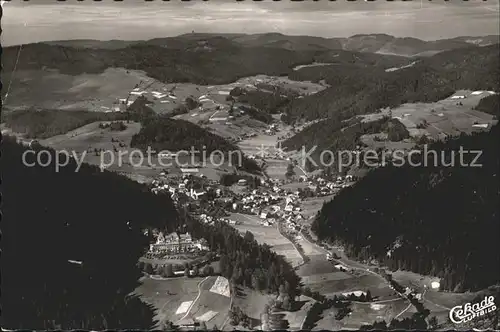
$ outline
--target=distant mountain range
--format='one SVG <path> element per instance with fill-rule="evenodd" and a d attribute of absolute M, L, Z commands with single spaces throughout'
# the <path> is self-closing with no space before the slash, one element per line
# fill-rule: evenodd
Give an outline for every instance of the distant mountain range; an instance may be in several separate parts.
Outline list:
<path fill-rule="evenodd" d="M 474 37 L 467 36 L 431 41 L 426 41 L 408 37 L 402 38 L 384 34 L 368 34 L 356 35 L 346 38 L 328 38 L 309 36 L 290 36 L 277 33 L 251 34 L 214 34 L 192 33 L 174 37 L 158 38 L 145 41 L 128 41 L 114 40 L 108 41 L 86 40 L 56 41 L 46 42 L 48 44 L 84 48 L 115 49 L 124 48 L 131 45 L 143 44 L 161 46 L 174 49 L 179 49 L 197 45 L 201 42 L 205 42 L 210 45 L 214 44 L 227 46 L 231 44 L 246 47 L 265 47 L 285 49 L 295 51 L 312 51 L 341 50 L 410 56 L 429 56 L 447 50 L 475 46 L 486 46 L 499 43 L 499 35 L 493 35 Z"/>

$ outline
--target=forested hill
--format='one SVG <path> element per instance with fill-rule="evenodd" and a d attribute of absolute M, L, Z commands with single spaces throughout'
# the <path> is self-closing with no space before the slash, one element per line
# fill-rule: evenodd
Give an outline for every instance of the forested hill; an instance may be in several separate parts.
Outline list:
<path fill-rule="evenodd" d="M 158 117 L 146 122 L 145 120 L 138 134 L 133 136 L 131 142 L 131 147 L 139 148 L 144 150 L 148 147 L 159 152 L 159 151 L 166 150 L 173 153 L 180 150 L 189 151 L 193 148 L 198 152 L 195 156 L 202 156 L 201 152 L 206 151 L 207 159 L 213 151 L 223 152 L 226 162 L 231 155 L 231 163 L 235 166 L 239 165 L 239 156 L 241 156 L 241 168 L 251 172 L 258 172 L 259 168 L 255 161 L 247 159 L 239 149 L 238 147 L 223 138 L 204 129 L 188 121 L 171 119 L 162 117 Z"/>
<path fill-rule="evenodd" d="M 78 48 L 45 44 L 41 43 L 25 45 L 20 53 L 17 70 L 38 70 L 46 68 L 57 69 L 63 74 L 78 75 L 85 73 L 100 73 L 108 68 L 119 67 L 134 70 L 143 70 L 151 77 L 166 83 L 177 83 L 188 82 L 198 84 L 222 84 L 234 82 L 239 78 L 259 74 L 278 75 L 286 75 L 294 65 L 313 62 L 314 52 L 310 51 L 295 52 L 283 49 L 257 47 L 247 48 L 227 40 L 213 38 L 207 41 L 198 43 L 185 42 L 180 48 L 169 48 L 153 45 L 132 45 L 119 49 L 108 49 Z M 3 50 L 3 58 L 4 72 L 11 73 L 17 58 L 19 47 L 8 47 Z"/>
<path fill-rule="evenodd" d="M 374 258 L 392 269 L 410 270 L 421 274 L 440 276 L 444 289 L 454 291 L 477 290 L 500 282 L 500 245 L 497 238 L 500 232 L 499 209 L 500 188 L 499 183 L 500 155 L 499 137 L 500 128 L 497 124 L 490 132 L 461 137 L 444 143 L 437 143 L 428 148 L 438 151 L 440 161 L 440 151 L 446 151 L 449 157 L 451 151 L 455 151 L 455 167 L 433 166 L 433 154 L 429 155 L 428 167 L 386 167 L 374 170 L 354 186 L 344 190 L 330 202 L 324 205 L 313 225 L 313 230 L 321 239 L 336 241 L 344 244 L 348 255 L 361 259 Z M 482 154 L 478 161 L 483 167 L 460 167 L 458 151 L 462 145 L 464 150 L 481 150 Z M 470 163 L 476 154 L 466 154 L 463 161 Z"/>
<path fill-rule="evenodd" d="M 458 89 L 487 90 L 500 91 L 498 77 L 500 76 L 499 45 L 468 48 L 443 52 L 432 57 L 420 60 L 411 67 L 391 72 L 386 72 L 381 67 L 363 68 L 351 66 L 323 66 L 304 68 L 295 72 L 290 78 L 300 80 L 319 80 L 323 79 L 332 86 L 312 96 L 294 100 L 287 106 L 285 119 L 290 123 L 302 118 L 309 120 L 329 118 L 331 120 L 314 124 L 285 142 L 285 146 L 292 149 L 304 145 L 308 146 L 317 145 L 330 139 L 328 128 L 332 126 L 332 122 L 347 119 L 355 115 L 377 112 L 380 108 L 395 107 L 408 102 L 433 102 L 446 98 Z"/>
<path fill-rule="evenodd" d="M 137 267 L 138 259 L 150 242 L 142 233 L 142 227 L 157 227 L 172 231 L 177 229 L 179 217 L 170 197 L 153 195 L 146 187 L 114 173 L 100 170 L 96 167 L 85 164 L 75 173 L 76 165 L 74 161 L 56 173 L 52 167 L 23 167 L 22 155 L 26 148 L 16 143 L 10 137 L 4 137 L 2 144 L 1 169 L 2 181 L 2 308 L 1 327 L 12 329 L 78 329 L 93 330 L 116 329 L 150 329 L 153 325 L 153 311 L 137 298 L 127 298 L 127 294 L 134 290 L 141 275 Z M 33 156 L 28 155 L 27 159 L 31 164 Z M 72 263 L 67 260 L 73 260 L 81 263 Z"/>
<path fill-rule="evenodd" d="M 280 33 L 274 32 L 270 33 L 251 34 L 233 33 L 189 33 L 174 37 L 158 38 L 145 41 L 132 41 L 114 40 L 108 41 L 86 40 L 75 40 L 44 42 L 44 44 L 97 49 L 118 49 L 133 45 L 153 45 L 171 48 L 184 48 L 187 44 L 195 45 L 200 41 L 215 39 L 221 43 L 231 41 L 246 47 L 257 47 L 280 48 L 290 50 L 310 50 L 314 51 L 333 50 L 341 50 L 387 54 L 396 54 L 410 56 L 440 52 L 445 50 L 475 46 L 486 46 L 491 44 L 498 43 L 498 35 L 492 35 L 476 37 L 467 36 L 431 41 L 426 41 L 414 38 L 404 38 L 383 34 L 360 34 L 345 38 L 327 38 L 312 36 L 285 35 Z"/>
<path fill-rule="evenodd" d="M 101 73 L 108 68 L 120 67 L 132 70 L 143 70 L 151 77 L 166 83 L 177 83 L 188 82 L 198 84 L 224 84 L 233 82 L 242 77 L 263 74 L 277 76 L 288 75 L 296 66 L 316 62 L 323 62 L 341 64 L 353 64 L 357 66 L 375 66 L 387 68 L 410 64 L 412 60 L 404 57 L 342 50 L 287 49 L 282 47 L 254 46 L 249 47 L 219 36 L 208 36 L 198 39 L 191 39 L 187 37 L 178 37 L 170 39 L 131 44 L 126 42 L 120 49 L 109 45 L 110 42 L 95 42 L 93 47 L 85 47 L 86 43 L 67 41 L 61 45 L 50 43 L 40 43 L 24 45 L 15 70 L 34 70 L 57 69 L 61 74 L 78 75 L 85 73 Z M 3 51 L 4 72 L 8 75 L 12 72 L 18 55 L 19 47 L 7 47 Z"/>

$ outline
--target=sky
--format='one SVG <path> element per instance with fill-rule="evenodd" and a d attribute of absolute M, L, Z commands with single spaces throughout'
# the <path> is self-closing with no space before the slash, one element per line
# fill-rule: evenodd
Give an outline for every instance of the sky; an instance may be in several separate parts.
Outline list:
<path fill-rule="evenodd" d="M 12 0 L 3 4 L 1 45 L 5 46 L 52 40 L 87 39 L 109 40 L 113 39 L 130 40 L 140 40 L 177 35 L 192 32 L 251 33 L 278 32 L 290 35 L 308 35 L 326 37 L 346 37 L 356 34 L 384 33 L 400 37 L 412 37 L 429 40 L 467 36 L 499 34 L 499 0 L 477 1 L 452 0 L 447 2 L 441 0 L 387 1 L 362 1 L 349 2 L 345 0 L 292 2 L 288 0 L 277 2 L 266 0 L 259 2 L 248 1 L 220 0 L 182 2 L 178 0 L 164 1 L 124 0 L 120 2 L 105 0 L 99 2 L 70 0 L 63 2 L 52 0 L 33 0 L 26 2 L 19 0 Z"/>

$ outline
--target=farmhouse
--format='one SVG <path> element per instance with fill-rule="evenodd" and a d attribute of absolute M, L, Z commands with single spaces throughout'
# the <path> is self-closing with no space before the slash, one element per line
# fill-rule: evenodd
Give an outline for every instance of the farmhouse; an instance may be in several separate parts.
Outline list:
<path fill-rule="evenodd" d="M 203 239 L 199 240 L 193 240 L 189 233 L 183 234 L 179 234 L 175 232 L 165 236 L 161 231 L 157 238 L 156 243 L 150 245 L 150 251 L 155 252 L 162 251 L 185 252 L 196 250 L 208 250 L 207 242 Z"/>

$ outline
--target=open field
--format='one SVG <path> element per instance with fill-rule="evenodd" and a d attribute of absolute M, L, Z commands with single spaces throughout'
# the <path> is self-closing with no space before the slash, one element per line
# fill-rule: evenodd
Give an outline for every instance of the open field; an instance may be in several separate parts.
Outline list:
<path fill-rule="evenodd" d="M 259 244 L 263 244 L 265 243 L 272 247 L 276 253 L 282 255 L 294 266 L 301 264 L 302 258 L 290 241 L 281 235 L 275 226 L 265 226 L 260 224 L 261 219 L 257 216 L 240 214 L 235 213 L 231 215 L 231 219 L 239 221 L 240 224 L 233 226 L 243 234 L 248 230 L 252 233 Z"/>
<path fill-rule="evenodd" d="M 392 118 L 398 119 L 406 128 L 409 132 L 410 138 L 397 142 L 393 142 L 385 139 L 379 140 L 375 140 L 376 136 L 380 139 L 384 135 L 378 134 L 361 135 L 360 141 L 372 149 L 381 148 L 391 150 L 408 150 L 414 147 L 418 139 L 425 136 L 435 140 L 440 140 L 450 136 L 455 136 L 464 133 L 469 134 L 477 131 L 488 130 L 497 122 L 493 115 L 481 112 L 474 109 L 482 98 L 489 96 L 492 92 L 484 91 L 477 91 L 459 90 L 447 99 L 432 103 L 410 103 L 404 104 L 391 110 L 385 109 L 380 113 L 362 115 L 361 117 L 363 122 L 370 121 L 374 121 L 392 113 Z"/>
<path fill-rule="evenodd" d="M 178 175 L 182 174 L 180 167 L 184 164 L 190 164 L 191 160 L 191 156 L 179 157 L 179 165 L 175 166 L 175 159 L 170 161 L 162 160 L 164 167 L 160 163 L 157 156 L 151 156 L 151 163 L 148 160 L 146 151 L 142 153 L 143 158 L 141 162 L 141 156 L 136 149 L 130 147 L 131 137 L 140 131 L 140 123 L 132 122 L 126 124 L 127 128 L 123 131 L 112 131 L 108 129 L 99 129 L 99 122 L 94 122 L 71 131 L 65 134 L 38 141 L 43 145 L 59 150 L 65 150 L 70 153 L 75 152 L 80 160 L 83 157 L 84 162 L 98 166 L 102 164 L 106 166 L 109 165 L 106 169 L 118 172 L 141 182 L 150 182 L 156 177 L 166 168 L 170 175 Z M 204 175 L 210 179 L 218 180 L 221 174 L 231 172 L 234 168 L 224 164 L 219 167 L 207 163 L 205 167 L 198 167 L 199 173 Z M 108 151 L 102 155 L 96 155 L 94 149 Z M 200 161 L 195 158 L 195 163 Z M 120 143 L 125 146 L 120 147 Z"/>
<path fill-rule="evenodd" d="M 473 110 L 482 98 L 490 95 L 488 91 L 474 93 L 473 91 L 461 90 L 448 98 L 434 103 L 420 103 L 404 104 L 392 110 L 392 117 L 397 118 L 406 126 L 412 137 L 419 137 L 423 135 L 428 135 L 435 139 L 440 139 L 447 136 L 460 134 L 462 132 L 469 133 L 483 129 L 473 127 L 474 124 L 488 124 L 488 128 L 497 121 L 493 119 L 493 115 Z M 421 124 L 424 120 L 428 123 L 428 127 L 424 129 L 417 129 L 417 125 Z"/>
<path fill-rule="evenodd" d="M 288 312 L 281 312 L 285 315 L 285 319 L 289 322 L 289 326 L 288 330 L 302 330 L 302 325 L 309 311 L 312 306 L 316 301 L 310 297 L 304 296 L 300 296 L 296 301 L 297 308 L 294 308 L 294 311 Z"/>
<path fill-rule="evenodd" d="M 263 309 L 265 305 L 271 303 L 269 302 L 277 297 L 274 295 L 262 293 L 249 288 L 239 287 L 238 294 L 233 301 L 233 305 L 238 307 L 243 310 L 248 317 L 251 318 L 251 324 L 253 328 L 258 328 L 261 324 L 261 314 L 263 313 Z M 226 327 L 230 327 L 229 323 Z"/>
<path fill-rule="evenodd" d="M 111 111 L 118 105 L 120 99 L 132 101 L 141 94 L 153 102 L 152 107 L 157 113 L 168 113 L 180 105 L 188 97 L 193 97 L 201 102 L 203 109 L 210 110 L 219 104 L 228 106 L 226 99 L 233 87 L 240 87 L 250 89 L 256 89 L 255 84 L 264 83 L 282 87 L 303 94 L 320 91 L 326 88 L 321 85 L 308 82 L 300 82 L 292 81 L 285 77 L 271 77 L 264 75 L 246 77 L 229 84 L 214 86 L 206 86 L 184 83 L 165 84 L 147 76 L 145 72 L 137 70 L 127 70 L 123 68 L 108 68 L 101 74 L 85 74 L 74 76 L 62 74 L 57 70 L 48 69 L 36 70 L 18 70 L 13 78 L 7 106 L 12 109 L 28 108 L 32 107 L 54 109 L 81 109 L 97 111 Z M 10 76 L 4 79 L 10 80 Z"/>
<path fill-rule="evenodd" d="M 258 154 L 259 155 L 262 150 L 262 146 L 268 148 L 267 152 L 270 153 L 276 152 L 274 148 L 278 141 L 276 135 L 259 134 L 254 137 L 248 138 L 238 143 L 239 148 L 245 153 L 250 155 L 254 155 Z"/>
<path fill-rule="evenodd" d="M 112 138 L 123 143 L 128 147 L 129 147 L 133 135 L 137 134 L 141 127 L 140 123 L 134 122 L 126 123 L 127 128 L 122 131 L 112 131 L 108 129 L 102 129 L 98 127 L 101 122 L 94 122 L 71 131 L 65 134 L 55 136 L 39 141 L 41 145 L 49 146 L 55 149 L 60 150 L 64 149 L 68 151 L 75 151 L 81 153 L 89 149 L 96 149 L 113 150 L 113 147 L 119 147 L 117 143 L 110 142 Z"/>
<path fill-rule="evenodd" d="M 185 313 L 177 313 L 180 306 L 185 302 L 194 301 L 198 294 L 198 283 L 204 279 L 202 278 L 187 278 L 183 277 L 164 280 L 155 280 L 148 277 L 142 277 L 140 286 L 133 293 L 137 295 L 145 302 L 152 305 L 156 310 L 157 315 L 155 317 L 160 323 L 165 320 L 176 321 L 180 319 Z"/>
<path fill-rule="evenodd" d="M 234 300 L 233 305 L 242 309 L 251 319 L 251 328 L 260 328 L 261 324 L 261 314 L 263 313 L 263 309 L 265 305 L 270 303 L 277 296 L 262 293 L 251 289 L 239 287 L 238 295 Z M 300 330 L 303 322 L 310 308 L 314 304 L 315 300 L 305 296 L 301 296 L 296 299 L 296 305 L 290 312 L 284 311 L 277 311 L 278 314 L 283 314 L 285 319 L 289 322 L 289 330 Z"/>
<path fill-rule="evenodd" d="M 267 128 L 265 124 L 257 120 L 253 119 L 248 116 L 243 116 L 232 120 L 229 122 L 211 122 L 208 124 L 201 126 L 207 129 L 214 133 L 227 139 L 233 139 L 235 140 L 242 136 L 260 132 Z M 196 118 L 191 118 L 192 121 Z"/>
<path fill-rule="evenodd" d="M 141 82 L 155 82 L 142 71 L 127 70 L 120 68 L 110 68 L 99 74 L 85 74 L 74 76 L 62 74 L 57 70 L 46 69 L 42 70 L 21 70 L 17 71 L 12 83 L 8 101 L 5 105 L 13 109 L 33 107 L 51 109 L 81 109 L 93 111 L 103 111 L 112 110 L 113 104 L 120 99 L 127 98 L 128 93 L 134 89 L 135 85 Z"/>
<path fill-rule="evenodd" d="M 175 323 L 183 319 L 205 319 L 208 327 L 219 326 L 223 324 L 227 317 L 230 302 L 230 298 L 210 291 L 218 277 L 198 278 L 187 278 L 183 277 L 177 278 L 155 280 L 148 277 L 141 278 L 141 285 L 135 290 L 134 294 L 139 295 L 143 301 L 154 306 L 157 312 L 156 318 L 161 322 L 165 320 L 171 321 Z"/>
<path fill-rule="evenodd" d="M 377 297 L 377 300 L 386 300 L 395 298 L 397 296 L 395 292 L 389 288 L 387 284 L 383 280 L 371 275 L 353 276 L 346 273 L 339 272 L 338 274 L 330 274 L 332 277 L 328 280 L 319 280 L 315 283 L 306 285 L 313 291 L 317 291 L 327 296 L 332 296 L 347 292 L 371 290 L 370 291 L 373 297 Z"/>
<path fill-rule="evenodd" d="M 327 282 L 332 281 L 341 281 L 343 280 L 352 278 L 353 277 L 349 274 L 341 271 L 336 271 L 338 272 L 330 272 L 320 273 L 316 272 L 315 274 L 301 276 L 304 284 L 308 285 Z"/>
<path fill-rule="evenodd" d="M 372 323 L 376 320 L 385 319 L 387 322 L 396 317 L 400 319 L 410 317 L 416 312 L 416 308 L 405 300 L 400 298 L 388 285 L 381 276 L 377 276 L 372 270 L 373 267 L 347 258 L 343 251 L 334 248 L 330 249 L 342 258 L 338 261 L 347 267 L 355 269 L 355 274 L 348 278 L 342 279 L 339 275 L 335 281 L 335 272 L 329 273 L 320 270 L 321 260 L 326 262 L 325 255 L 327 251 L 303 238 L 301 244 L 306 254 L 311 258 L 310 262 L 300 267 L 298 274 L 302 277 L 303 283 L 313 291 L 317 291 L 327 296 L 334 296 L 345 292 L 359 290 L 363 291 L 370 290 L 375 302 L 368 304 L 353 302 L 353 314 L 339 322 L 334 319 L 335 309 L 326 310 L 323 317 L 317 324 L 315 330 L 326 329 L 355 329 L 366 323 Z M 425 308 L 430 310 L 432 316 L 437 317 L 439 324 L 447 324 L 449 311 L 452 307 L 470 302 L 479 294 L 470 292 L 462 293 L 443 292 L 430 289 L 430 283 L 438 278 L 421 275 L 407 271 L 393 271 L 392 274 L 394 279 L 403 286 L 409 286 L 422 295 Z M 320 271 L 327 274 L 322 275 L 315 271 Z M 453 329 L 454 326 L 445 325 Z M 322 251 L 323 255 L 317 254 Z"/>
<path fill-rule="evenodd" d="M 423 293 L 425 290 L 425 305 L 434 312 L 438 312 L 443 311 L 447 313 L 453 306 L 461 305 L 474 299 L 481 292 L 468 292 L 462 293 L 446 292 L 430 289 L 430 283 L 434 281 L 439 281 L 439 278 L 424 276 L 418 274 L 410 271 L 395 271 L 392 273 L 394 280 L 395 280 L 402 285 L 411 287 Z"/>
<path fill-rule="evenodd" d="M 335 319 L 336 309 L 332 308 L 324 311 L 321 319 L 316 324 L 314 330 L 339 330 L 345 328 L 353 329 L 361 327 L 362 325 L 371 324 L 376 320 L 380 321 L 382 320 L 389 321 L 405 310 L 408 306 L 408 302 L 402 299 L 397 299 L 397 300 L 376 305 L 368 303 L 352 303 L 351 307 L 352 313 L 339 321 Z"/>
<path fill-rule="evenodd" d="M 259 133 L 255 136 L 239 142 L 238 146 L 245 154 L 260 157 L 264 156 L 267 165 L 266 170 L 267 175 L 272 178 L 284 179 L 286 178 L 285 174 L 290 161 L 286 160 L 286 157 L 290 155 L 288 152 L 280 151 L 278 137 L 287 134 L 290 129 L 288 126 L 282 126 L 276 135 L 270 135 Z M 299 167 L 294 167 L 294 171 L 297 177 L 304 174 Z"/>
<path fill-rule="evenodd" d="M 183 317 L 185 320 L 190 318 L 200 320 L 204 320 L 208 328 L 213 328 L 214 326 L 221 327 L 226 319 L 229 311 L 230 303 L 230 297 L 218 294 L 212 291 L 212 288 L 216 282 L 218 280 L 223 277 L 210 277 L 204 282 L 200 286 L 201 293 L 197 300 L 193 302 L 191 309 L 188 314 Z"/>
<path fill-rule="evenodd" d="M 172 118 L 179 119 L 192 122 L 208 130 L 213 133 L 230 140 L 237 140 L 246 135 L 254 134 L 262 132 L 269 127 L 264 123 L 255 119 L 254 119 L 247 115 L 240 116 L 226 121 L 209 121 L 210 117 L 217 112 L 213 110 L 201 111 L 195 109 L 186 114 L 177 115 Z"/>

